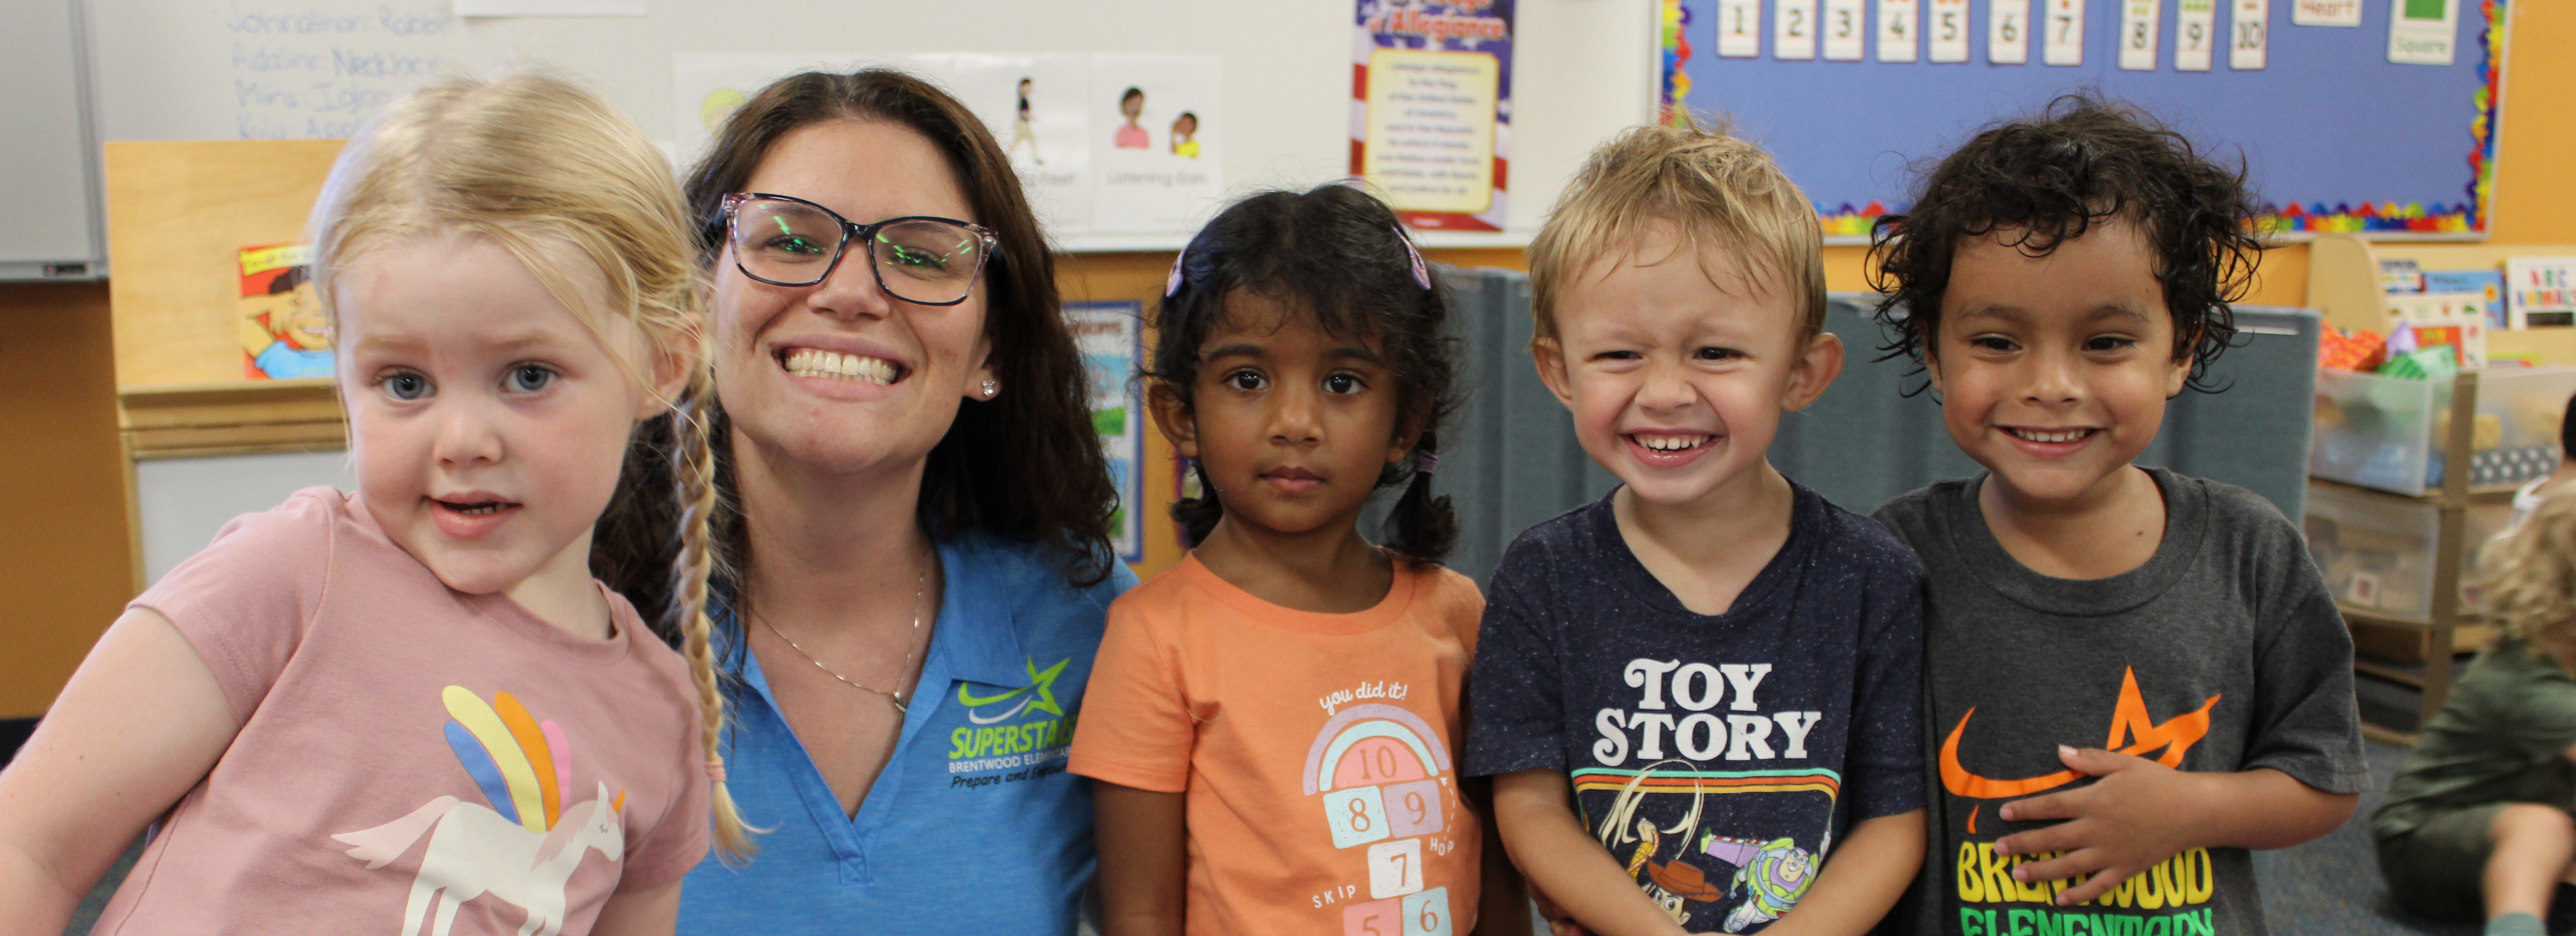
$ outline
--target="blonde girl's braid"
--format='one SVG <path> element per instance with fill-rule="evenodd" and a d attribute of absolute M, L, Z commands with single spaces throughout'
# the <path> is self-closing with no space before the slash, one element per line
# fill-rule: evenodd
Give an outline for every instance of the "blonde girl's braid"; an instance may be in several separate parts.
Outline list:
<path fill-rule="evenodd" d="M 672 415 L 676 445 L 673 457 L 678 492 L 680 550 L 673 566 L 674 596 L 683 643 L 702 714 L 702 744 L 710 777 L 713 828 L 719 859 L 736 866 L 759 850 L 751 835 L 761 831 L 745 824 L 728 790 L 720 748 L 725 709 L 711 645 L 712 622 L 705 608 L 714 559 L 710 544 L 712 520 L 717 504 L 716 466 L 710 437 L 714 396 L 708 368 L 700 362 Z"/>

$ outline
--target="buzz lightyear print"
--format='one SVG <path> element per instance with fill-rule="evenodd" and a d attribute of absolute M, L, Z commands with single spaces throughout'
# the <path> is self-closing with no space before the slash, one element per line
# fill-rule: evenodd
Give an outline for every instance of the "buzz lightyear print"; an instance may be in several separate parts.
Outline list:
<path fill-rule="evenodd" d="M 1419 715 L 1391 704 L 1363 703 L 1340 708 L 1322 725 L 1308 753 L 1302 774 L 1306 794 L 1321 805 L 1328 834 L 1335 849 L 1365 849 L 1367 900 L 1343 906 L 1344 936 L 1451 936 L 1450 892 L 1446 886 L 1425 886 L 1425 858 L 1447 855 L 1456 845 L 1451 826 L 1477 821 L 1459 813 L 1454 762 L 1440 734 Z"/>
<path fill-rule="evenodd" d="M 1667 760 L 1630 772 L 1617 787 L 1593 831 L 1647 895 L 1677 923 L 1696 931 L 1707 931 L 1714 913 L 1718 929 L 1730 933 L 1748 932 L 1787 914 L 1806 893 L 1832 840 L 1830 826 L 1822 830 L 1814 852 L 1800 847 L 1794 837 L 1740 838 L 1702 829 L 1712 795 L 1752 792 L 1822 794 L 1825 815 L 1831 814 L 1832 785 L 1816 776 L 1768 777 L 1746 784 L 1746 778 L 1703 771 L 1687 760 Z M 1690 805 L 1672 824 L 1662 825 L 1641 811 L 1659 805 L 1667 816 L 1683 795 Z M 1605 782 L 1596 778 L 1588 784 L 1578 778 L 1578 794 Z M 1704 865 L 1712 864 L 1722 869 L 1714 876 Z"/>

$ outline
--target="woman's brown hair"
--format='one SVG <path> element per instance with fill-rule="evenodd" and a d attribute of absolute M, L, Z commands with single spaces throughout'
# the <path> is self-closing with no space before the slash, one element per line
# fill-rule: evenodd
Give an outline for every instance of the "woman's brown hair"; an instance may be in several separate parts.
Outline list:
<path fill-rule="evenodd" d="M 975 222 L 998 233 L 999 250 L 981 274 L 992 365 L 1008 391 L 988 400 L 966 402 L 927 460 L 918 505 L 918 518 L 936 539 L 974 531 L 1049 547 L 1069 585 L 1084 588 L 1105 581 L 1115 560 L 1107 541 L 1117 496 L 1089 414 L 1087 381 L 1074 339 L 1061 318 L 1051 253 L 1005 154 L 980 119 L 951 96 L 920 78 L 896 70 L 869 69 L 850 74 L 808 72 L 782 79 L 759 92 L 731 117 L 684 185 L 704 265 L 724 262 L 724 195 L 742 191 L 772 148 L 793 130 L 832 119 L 896 124 L 920 134 L 940 150 L 967 197 Z M 626 461 L 627 482 L 597 528 L 592 556 L 593 572 L 643 607 L 659 607 L 677 584 L 668 573 L 681 547 L 677 512 L 659 498 L 626 496 L 628 491 L 653 490 L 676 469 L 672 420 L 654 420 L 640 428 Z M 728 419 L 715 399 L 702 404 L 714 447 L 713 551 L 719 579 L 737 583 L 752 558 L 738 505 Z M 680 629 L 659 621 L 667 639 Z"/>

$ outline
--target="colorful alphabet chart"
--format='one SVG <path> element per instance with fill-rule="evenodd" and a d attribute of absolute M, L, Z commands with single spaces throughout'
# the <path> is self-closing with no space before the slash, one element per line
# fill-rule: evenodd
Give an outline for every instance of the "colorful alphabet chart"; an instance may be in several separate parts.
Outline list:
<path fill-rule="evenodd" d="M 2144 109 L 2187 134 L 2205 151 L 2242 156 L 2267 213 L 2257 223 L 2290 239 L 2325 232 L 2425 239 L 2479 239 L 2486 233 L 2508 5 L 2532 0 L 1661 0 L 1660 115 L 1723 114 L 1738 132 L 1763 142 L 1817 207 L 1830 242 L 1865 242 L 1875 218 L 1904 209 L 1921 168 L 1998 118 L 2038 114 L 2063 95 L 2085 90 Z"/>

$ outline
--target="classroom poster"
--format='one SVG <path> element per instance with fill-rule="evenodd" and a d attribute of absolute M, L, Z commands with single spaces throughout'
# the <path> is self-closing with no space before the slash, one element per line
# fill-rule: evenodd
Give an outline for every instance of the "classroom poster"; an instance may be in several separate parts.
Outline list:
<path fill-rule="evenodd" d="M 1090 54 L 997 54 L 961 53 L 953 56 L 948 77 L 952 92 L 983 120 L 1007 155 L 1043 226 L 1060 235 L 1089 230 L 1093 201 L 1091 162 Z"/>
<path fill-rule="evenodd" d="M 1352 151 L 1351 171 L 1381 193 L 1405 224 L 1418 229 L 1501 231 L 1505 224 L 1514 0 L 1357 0 L 1355 22 Z M 1809 57 L 1815 53 L 1811 14 L 1805 35 Z"/>
<path fill-rule="evenodd" d="M 296 244 L 247 247 L 238 250 L 239 280 L 238 319 L 245 377 L 254 380 L 332 377 L 334 361 L 325 318 L 310 278 L 310 246 Z"/>
<path fill-rule="evenodd" d="M 722 126 L 753 94 L 780 78 L 807 71 L 848 73 L 867 67 L 900 68 L 944 85 L 952 56 L 847 53 L 837 54 L 785 53 L 676 53 L 673 58 L 675 168 L 683 173 L 705 154 Z"/>
<path fill-rule="evenodd" d="M 1112 521 L 1112 547 L 1126 562 L 1142 562 L 1144 554 L 1143 518 L 1144 492 L 1143 468 L 1146 422 L 1141 382 L 1135 379 L 1142 350 L 1143 328 L 1141 303 L 1129 302 L 1065 302 L 1064 315 L 1082 357 L 1088 381 L 1090 411 L 1118 496 L 1118 506 Z"/>
<path fill-rule="evenodd" d="M 1099 54 L 1092 57 L 1089 95 L 1093 186 L 1092 231 L 1115 233 L 1191 232 L 1212 213 L 1223 188 L 1221 57 L 1215 55 Z"/>

